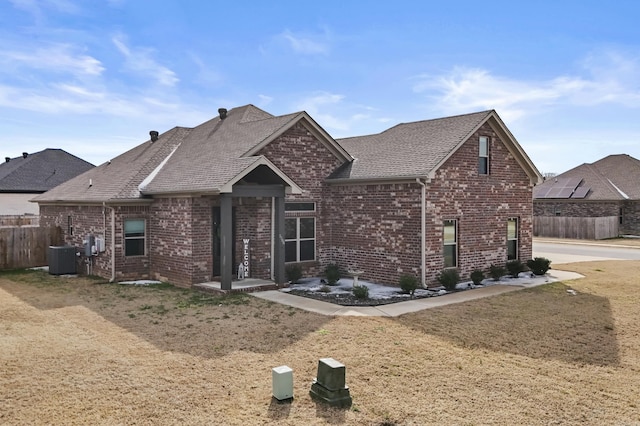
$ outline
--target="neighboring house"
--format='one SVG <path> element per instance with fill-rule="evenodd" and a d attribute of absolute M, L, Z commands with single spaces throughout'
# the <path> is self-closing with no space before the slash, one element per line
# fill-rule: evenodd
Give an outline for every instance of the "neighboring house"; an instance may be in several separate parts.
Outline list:
<path fill-rule="evenodd" d="M 410 273 L 430 285 L 442 269 L 455 266 L 465 278 L 476 268 L 485 269 L 492 264 L 504 265 L 508 259 L 530 259 L 532 252 L 532 190 L 542 177 L 495 111 L 402 124 L 376 135 L 335 140 L 304 111 L 276 117 L 251 105 L 229 110 L 219 109 L 220 115 L 194 128 L 176 127 L 164 133 L 150 132 L 151 140 L 38 197 L 42 224 L 62 226 L 67 243 L 80 247 L 90 234 L 96 236 L 96 255 L 91 258 L 94 273 L 114 280 L 148 278 L 165 280 L 181 286 L 220 280 L 222 289 L 230 289 L 239 264 L 247 266 L 247 276 L 285 283 L 285 265 L 299 264 L 307 275 L 320 275 L 327 264 L 336 263 L 343 269 L 356 268 L 364 271 L 362 278 L 396 286 L 401 275 Z"/>
<path fill-rule="evenodd" d="M 626 154 L 608 156 L 590 164 L 585 163 L 546 181 L 534 188 L 534 215 L 538 218 L 546 217 L 569 218 L 609 218 L 611 223 L 607 228 L 613 230 L 601 238 L 613 237 L 626 234 L 640 235 L 640 161 Z M 577 237 L 595 234 L 583 229 L 577 229 L 578 234 L 571 237 Z"/>
<path fill-rule="evenodd" d="M 14 158 L 6 157 L 4 162 L 0 164 L 0 216 L 38 215 L 38 204 L 29 202 L 35 195 L 44 192 L 72 178 L 77 176 L 94 167 L 93 165 L 60 149 L 46 149 L 39 152 L 31 154 L 25 152 L 19 157 Z"/>

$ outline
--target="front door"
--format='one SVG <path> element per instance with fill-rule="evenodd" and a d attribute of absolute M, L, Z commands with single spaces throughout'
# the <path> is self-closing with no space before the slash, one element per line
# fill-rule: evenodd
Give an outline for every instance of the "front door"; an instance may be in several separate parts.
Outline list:
<path fill-rule="evenodd" d="M 221 250 L 220 231 L 221 211 L 219 206 L 214 206 L 212 213 L 212 244 L 213 266 L 213 277 L 218 279 L 221 275 Z M 235 245 L 236 237 L 236 208 L 232 207 L 232 259 L 236 259 L 236 249 Z M 232 269 L 231 275 L 234 276 L 233 261 L 230 266 Z"/>

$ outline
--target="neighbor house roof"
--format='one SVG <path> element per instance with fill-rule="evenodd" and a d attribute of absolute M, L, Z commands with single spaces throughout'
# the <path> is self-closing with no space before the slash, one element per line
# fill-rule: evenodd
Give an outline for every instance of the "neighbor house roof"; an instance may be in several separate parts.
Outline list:
<path fill-rule="evenodd" d="M 549 199 L 554 200 L 562 199 L 611 200 L 640 199 L 640 161 L 626 154 L 618 154 L 605 157 L 593 163 L 585 163 L 547 180 L 534 188 L 534 199 L 539 200 Z M 570 189 L 564 190 L 556 190 L 561 184 Z"/>
<path fill-rule="evenodd" d="M 333 181 L 373 180 L 407 178 L 433 178 L 437 169 L 486 122 L 491 125 L 534 183 L 541 180 L 540 174 L 494 110 L 429 120 L 399 124 L 378 134 L 341 139 L 337 140 L 355 159 L 351 164 L 343 166 L 330 177 Z"/>
<path fill-rule="evenodd" d="M 274 116 L 252 105 L 232 109 L 194 128 L 177 127 L 160 135 L 156 141 L 150 140 L 64 185 L 35 198 L 36 202 L 90 202 L 135 201 L 147 196 L 161 194 L 214 193 L 231 192 L 231 186 L 256 169 L 265 167 L 271 170 L 272 175 L 278 176 L 293 192 L 301 192 L 300 188 L 265 157 L 258 154 L 261 148 L 298 123 L 302 125 L 315 135 L 335 155 L 344 161 L 351 161 L 350 155 L 305 112 Z"/>
<path fill-rule="evenodd" d="M 9 193 L 40 193 L 48 190 L 94 167 L 93 165 L 61 149 L 46 149 L 42 151 L 30 154 L 25 152 L 22 156 L 11 158 L 7 157 L 4 162 L 0 164 L 0 192 Z"/>

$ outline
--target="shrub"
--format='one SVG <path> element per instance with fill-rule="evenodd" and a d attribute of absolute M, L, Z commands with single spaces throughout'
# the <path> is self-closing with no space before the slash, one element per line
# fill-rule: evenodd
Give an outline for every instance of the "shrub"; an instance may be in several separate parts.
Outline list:
<path fill-rule="evenodd" d="M 534 275 L 544 275 L 550 268 L 551 260 L 543 257 L 536 257 L 527 261 L 527 265 Z"/>
<path fill-rule="evenodd" d="M 525 266 L 520 260 L 516 259 L 514 260 L 508 261 L 506 264 L 506 268 L 511 276 L 514 278 L 518 278 L 519 273 L 524 271 L 525 270 Z"/>
<path fill-rule="evenodd" d="M 495 265 L 491 265 L 489 269 L 489 273 L 493 280 L 497 281 L 501 280 L 499 279 L 506 274 L 506 271 L 504 267 Z"/>
<path fill-rule="evenodd" d="M 369 288 L 365 285 L 356 285 L 358 286 L 354 286 L 352 290 L 354 295 L 357 299 L 361 299 L 363 300 L 368 298 L 369 296 Z"/>
<path fill-rule="evenodd" d="M 290 283 L 294 284 L 298 282 L 302 276 L 302 268 L 301 266 L 296 264 L 291 264 L 293 265 L 288 265 L 285 270 L 285 274 L 287 279 Z"/>
<path fill-rule="evenodd" d="M 474 285 L 480 285 L 484 278 L 484 272 L 480 270 L 476 269 L 477 270 L 472 271 L 470 277 Z"/>
<path fill-rule="evenodd" d="M 323 293 L 329 293 L 331 292 L 331 288 L 327 285 L 324 285 L 320 287 L 319 291 Z"/>
<path fill-rule="evenodd" d="M 409 294 L 413 297 L 415 291 L 418 287 L 418 282 L 417 278 L 411 275 L 402 275 L 400 278 L 399 284 L 402 291 Z"/>
<path fill-rule="evenodd" d="M 340 272 L 338 265 L 333 263 L 327 265 L 324 270 L 328 285 L 336 285 L 338 281 L 341 279 Z"/>
<path fill-rule="evenodd" d="M 456 288 L 456 286 L 460 280 L 459 274 L 457 269 L 452 268 L 450 269 L 446 269 L 440 272 L 441 273 L 437 276 L 437 280 L 448 290 L 453 292 Z"/>

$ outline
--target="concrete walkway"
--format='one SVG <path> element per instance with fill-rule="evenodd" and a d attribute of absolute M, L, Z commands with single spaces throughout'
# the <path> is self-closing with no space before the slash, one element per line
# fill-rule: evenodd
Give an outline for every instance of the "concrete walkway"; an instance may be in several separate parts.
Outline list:
<path fill-rule="evenodd" d="M 584 277 L 574 272 L 551 270 L 547 274 L 547 280 L 537 279 L 533 280 L 529 283 L 525 282 L 515 285 L 496 284 L 484 287 L 472 289 L 445 295 L 412 300 L 376 306 L 343 306 L 291 294 L 277 290 L 273 290 L 250 293 L 252 295 L 259 298 L 313 312 L 330 316 L 371 316 L 396 317 L 408 313 L 455 303 L 459 303 L 496 295 L 552 282 L 565 281 Z"/>

